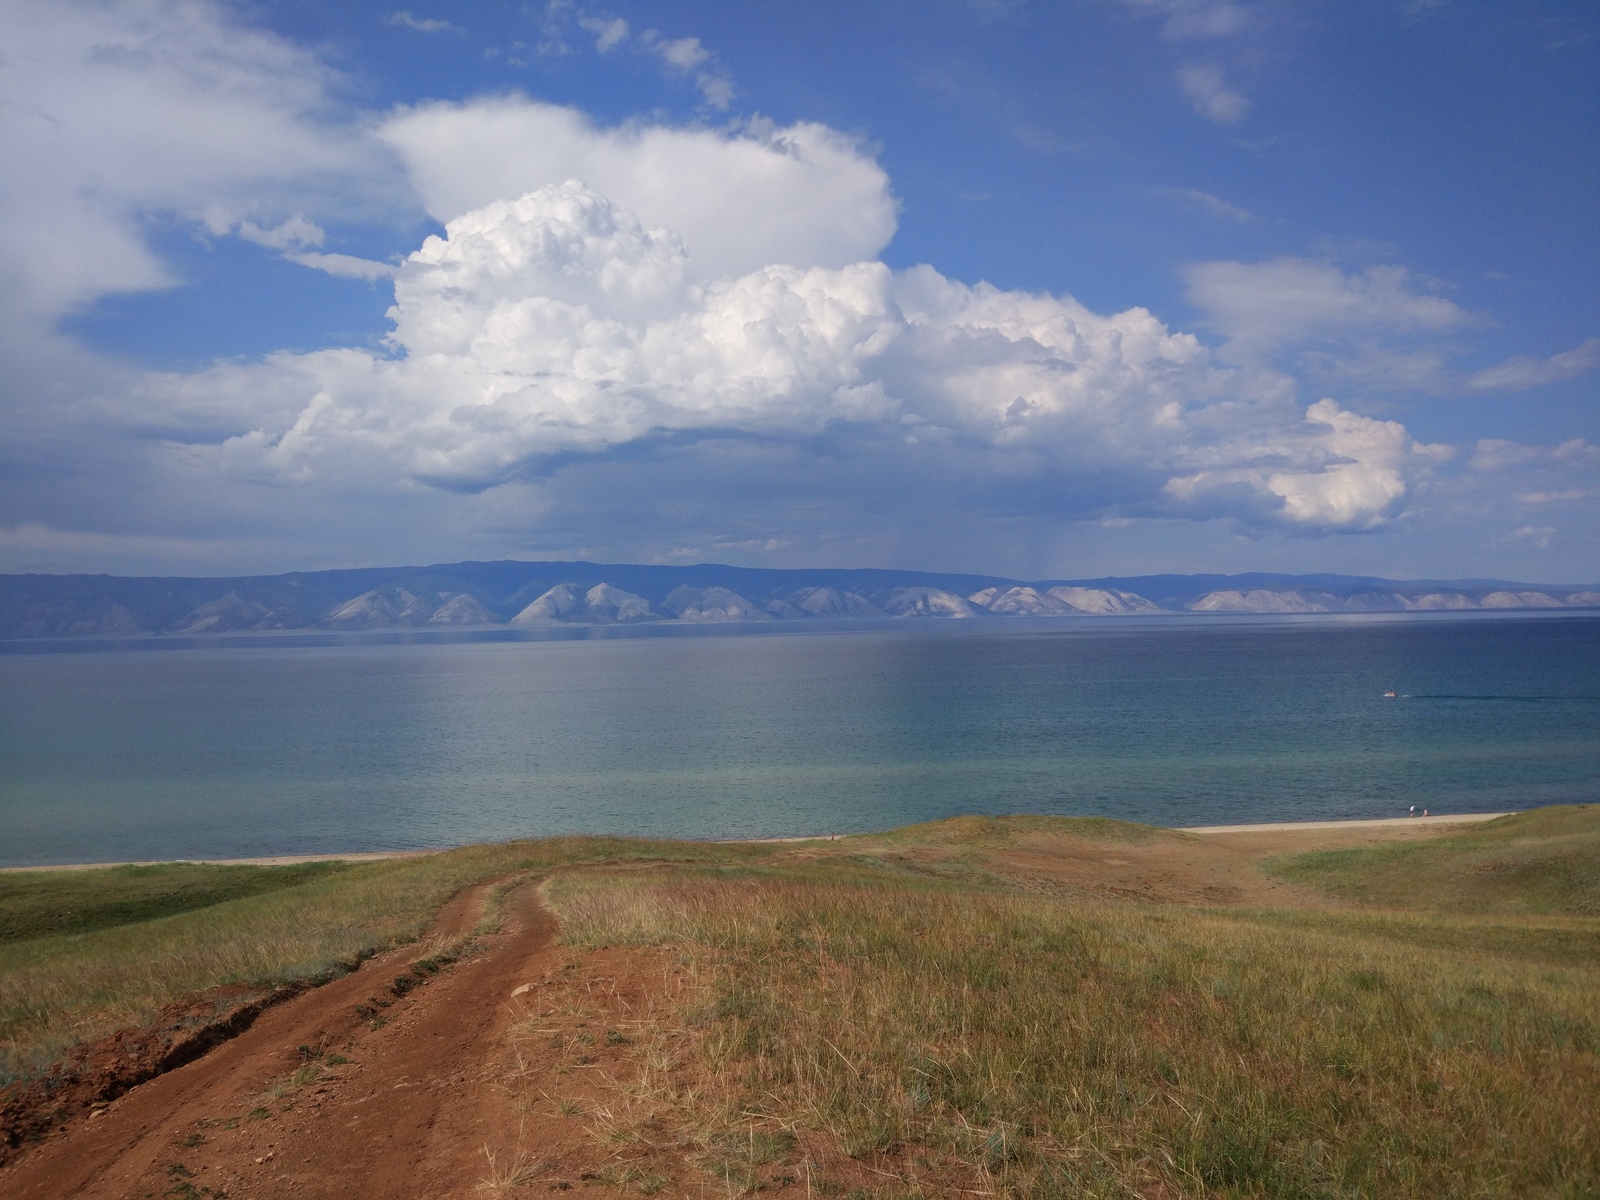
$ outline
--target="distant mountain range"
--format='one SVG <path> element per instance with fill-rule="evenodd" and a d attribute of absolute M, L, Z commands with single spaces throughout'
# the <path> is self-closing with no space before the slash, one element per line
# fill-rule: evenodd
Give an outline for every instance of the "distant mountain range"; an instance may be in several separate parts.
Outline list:
<path fill-rule="evenodd" d="M 1335 575 L 1170 575 L 1030 582 L 987 576 L 884 570 L 785 570 L 706 565 L 684 567 L 505 561 L 220 578 L 0 575 L 0 638 L 235 633 L 243 631 L 514 628 L 655 623 L 785 622 L 1032 617 L 1111 617 L 1169 612 L 1272 613 L 1404 612 L 1600 608 L 1600 587 L 1531 585 L 1496 580 L 1404 581 Z"/>

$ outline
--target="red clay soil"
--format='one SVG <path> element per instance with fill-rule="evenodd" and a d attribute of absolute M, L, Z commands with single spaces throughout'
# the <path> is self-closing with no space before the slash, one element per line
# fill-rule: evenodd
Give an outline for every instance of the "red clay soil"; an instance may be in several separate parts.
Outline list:
<path fill-rule="evenodd" d="M 482 1082 L 502 1045 L 509 993 L 555 951 L 556 922 L 540 902 L 536 885 L 524 883 L 508 895 L 501 933 L 481 937 L 482 951 L 434 971 L 411 967 L 415 947 L 374 958 L 349 975 L 259 1011 L 243 1032 L 192 1061 L 150 1079 L 21 1153 L 0 1171 L 0 1194 L 8 1198 L 77 1197 L 387 1197 L 472 1195 L 484 1174 L 482 1146 L 504 1126 L 503 1096 Z M 477 924 L 490 883 L 457 896 L 434 927 L 437 937 L 459 936 Z"/>
<path fill-rule="evenodd" d="M 122 1030 L 72 1049 L 44 1075 L 0 1091 L 0 1167 L 16 1156 L 21 1148 L 106 1105 L 135 1086 L 192 1061 L 242 1032 L 266 1009 L 306 991 L 307 983 L 272 988 L 241 984 L 214 988 L 164 1007 L 150 1026 Z"/>

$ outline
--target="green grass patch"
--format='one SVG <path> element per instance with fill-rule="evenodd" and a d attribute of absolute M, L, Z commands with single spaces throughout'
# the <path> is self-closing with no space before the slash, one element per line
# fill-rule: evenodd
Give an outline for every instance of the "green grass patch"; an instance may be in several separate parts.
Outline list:
<path fill-rule="evenodd" d="M 918 824 L 879 834 L 852 835 L 841 842 L 881 846 L 961 846 L 977 848 L 1003 848 L 1021 843 L 1055 838 L 1119 844 L 1145 844 L 1161 840 L 1181 840 L 1191 836 L 1172 830 L 1102 817 L 1064 817 L 1021 814 L 1004 816 L 963 816 Z"/>
<path fill-rule="evenodd" d="M 295 886 L 348 868 L 348 864 L 332 861 L 271 867 L 188 863 L 172 863 L 83 870 L 0 872 L 0 944 L 56 935 L 85 933 L 154 919 Z"/>
<path fill-rule="evenodd" d="M 1552 806 L 1465 827 L 1461 832 L 1422 841 L 1406 841 L 1359 848 L 1284 856 L 1267 861 L 1266 870 L 1287 882 L 1316 888 L 1347 900 L 1376 907 L 1446 912 L 1600 916 L 1600 805 Z"/>
<path fill-rule="evenodd" d="M 1600 963 L 1600 923 L 1591 918 L 1508 916 L 1481 916 L 1427 912 L 1329 912 L 1314 910 L 1253 910 L 1228 913 L 1230 919 L 1261 924 L 1289 932 L 1299 931 L 1349 939 L 1361 943 L 1489 955 L 1503 961 L 1520 960 L 1527 967 L 1594 966 Z"/>

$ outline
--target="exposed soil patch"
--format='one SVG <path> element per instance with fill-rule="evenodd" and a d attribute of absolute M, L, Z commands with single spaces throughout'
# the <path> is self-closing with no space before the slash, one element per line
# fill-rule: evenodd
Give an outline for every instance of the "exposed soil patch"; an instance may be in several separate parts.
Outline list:
<path fill-rule="evenodd" d="M 0 1190 L 9 1197 L 410 1195 L 425 1176 L 424 1164 L 447 1169 L 450 1161 L 427 1136 L 456 1092 L 475 1079 L 462 1066 L 471 1064 L 517 965 L 552 944 L 555 926 L 528 885 L 513 891 L 502 933 L 483 937 L 484 950 L 460 961 L 441 960 L 437 948 L 454 942 L 478 924 L 494 881 L 469 889 L 450 903 L 424 942 L 370 960 L 348 975 L 265 1008 L 259 1006 L 243 1030 L 224 1030 L 213 1020 L 196 1027 L 211 1030 L 211 1052 L 156 1075 L 109 1102 L 83 1101 L 92 1115 L 59 1127 L 41 1144 L 29 1145 L 0 1174 Z M 160 1055 L 186 1043 L 180 1036 L 162 1051 L 162 1029 L 128 1032 L 83 1050 L 84 1066 L 99 1066 L 60 1086 L 62 1095 L 88 1096 L 98 1086 L 159 1065 Z"/>
<path fill-rule="evenodd" d="M 107 1037 L 77 1046 L 43 1076 L 7 1087 L 0 1102 L 0 1165 L 22 1148 L 86 1113 L 95 1114 L 133 1087 L 190 1062 L 247 1029 L 266 1008 L 305 992 L 309 982 L 267 989 L 245 984 L 216 988 L 165 1007 L 151 1026 L 118 1031 Z"/>

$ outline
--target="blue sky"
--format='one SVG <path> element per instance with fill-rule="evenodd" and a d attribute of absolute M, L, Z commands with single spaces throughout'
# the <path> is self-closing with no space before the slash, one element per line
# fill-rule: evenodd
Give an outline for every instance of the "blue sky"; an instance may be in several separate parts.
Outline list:
<path fill-rule="evenodd" d="M 1600 580 L 1600 16 L 1590 4 L 1203 0 L 846 4 L 40 4 L 12 0 L 1 79 L 0 144 L 16 168 L 0 191 L 6 318 L 0 338 L 0 569 L 204 573 L 501 557 L 984 570 L 1029 577 L 1242 569 Z"/>

